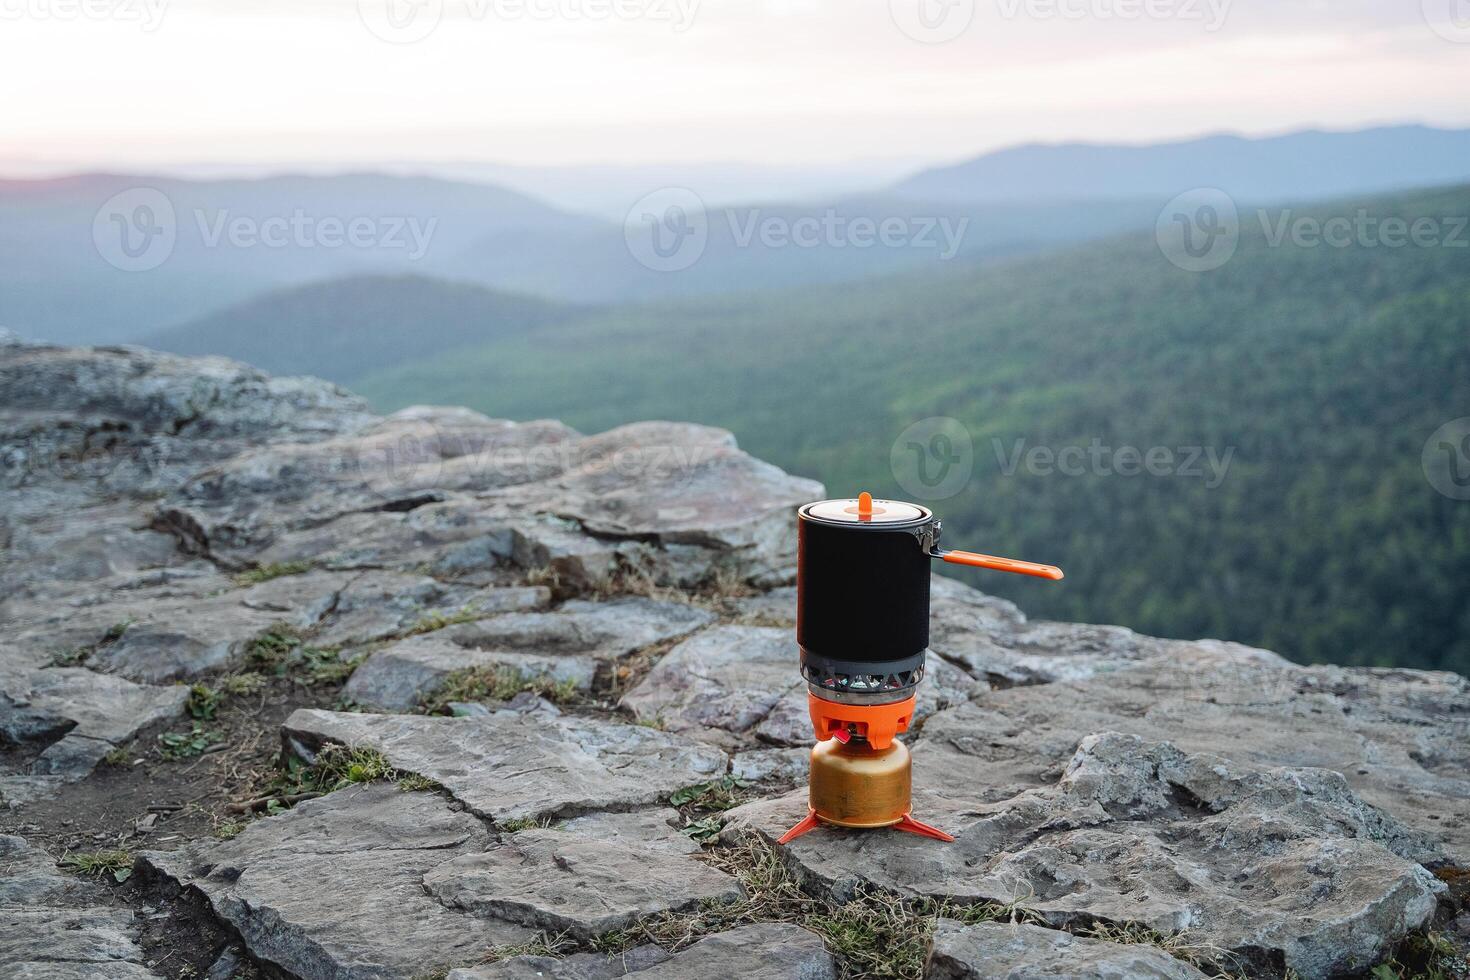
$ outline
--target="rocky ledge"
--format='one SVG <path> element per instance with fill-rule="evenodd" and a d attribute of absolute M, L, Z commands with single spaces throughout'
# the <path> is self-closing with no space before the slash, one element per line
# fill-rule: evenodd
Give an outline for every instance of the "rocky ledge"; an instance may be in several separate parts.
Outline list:
<path fill-rule="evenodd" d="M 1430 948 L 1438 970 L 1464 970 L 1466 868 L 1470 866 L 1470 684 L 1452 673 L 1297 666 L 1271 653 L 1224 642 L 1154 640 L 1118 627 L 1031 622 L 1012 604 L 936 577 L 931 668 L 913 735 L 916 810 L 957 837 L 949 846 L 900 834 L 819 831 L 781 849 L 773 840 L 802 814 L 809 729 L 792 647 L 793 507 L 823 490 L 747 455 L 722 430 L 654 421 L 587 437 L 553 421 L 510 423 L 459 409 L 413 408 L 382 419 L 346 391 L 312 379 L 272 379 L 239 364 L 120 348 L 68 349 L 19 343 L 0 341 L 0 587 L 0 830 L 0 901 L 0 973 L 20 977 L 238 976 L 323 978 L 676 977 L 1137 977 L 1397 975 L 1408 949 Z M 150 780 L 209 780 L 189 804 L 148 806 Z M 239 762 L 265 732 L 281 758 L 266 775 Z M 106 826 L 107 853 L 81 853 L 76 824 Z"/>

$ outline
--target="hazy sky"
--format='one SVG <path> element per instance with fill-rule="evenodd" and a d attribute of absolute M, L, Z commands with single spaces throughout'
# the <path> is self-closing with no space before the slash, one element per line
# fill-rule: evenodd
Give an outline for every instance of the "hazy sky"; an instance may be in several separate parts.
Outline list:
<path fill-rule="evenodd" d="M 1137 141 L 1223 130 L 1266 133 L 1307 125 L 1344 128 L 1395 120 L 1470 125 L 1470 4 L 1463 0 L 926 0 L 304 0 L 0 0 L 0 162 L 28 159 L 128 164 L 168 161 L 258 161 L 491 160 L 520 164 L 729 160 L 779 164 L 831 163 L 857 159 L 946 160 L 1021 141 L 1075 139 Z"/>

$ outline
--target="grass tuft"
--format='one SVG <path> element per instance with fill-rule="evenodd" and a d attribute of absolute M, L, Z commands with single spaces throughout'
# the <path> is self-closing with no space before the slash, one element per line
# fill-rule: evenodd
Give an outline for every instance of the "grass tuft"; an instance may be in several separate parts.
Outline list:
<path fill-rule="evenodd" d="M 133 857 L 129 852 L 122 850 L 99 850 L 101 851 L 66 854 L 59 862 L 59 866 L 79 874 L 95 877 L 109 875 L 120 884 L 132 875 Z"/>
<path fill-rule="evenodd" d="M 190 687 L 186 707 L 191 717 L 198 720 L 213 720 L 219 707 L 226 696 L 222 692 L 214 689 L 203 683 L 196 683 Z"/>
<path fill-rule="evenodd" d="M 514 833 L 533 828 L 550 829 L 556 826 L 555 818 L 549 817 L 534 818 L 529 817 L 514 819 L 497 823 L 502 832 Z"/>
<path fill-rule="evenodd" d="M 301 645 L 302 641 L 298 632 L 285 624 L 280 624 L 256 636 L 248 646 L 246 652 L 246 660 L 254 666 L 271 669 L 283 668 L 289 656 Z"/>
<path fill-rule="evenodd" d="M 578 692 L 575 682 L 571 680 L 560 681 L 544 675 L 528 674 L 512 668 L 489 666 L 479 666 L 450 673 L 441 687 L 423 699 L 419 710 L 429 714 L 448 714 L 450 704 L 455 702 L 506 701 L 523 692 L 533 693 L 557 704 L 567 704 L 577 701 Z"/>
<path fill-rule="evenodd" d="M 132 758 L 132 754 L 126 746 L 119 746 L 113 748 L 105 754 L 102 761 L 104 765 L 121 768 L 126 767 L 131 763 Z"/>
<path fill-rule="evenodd" d="M 73 667 L 82 665 L 92 654 L 120 639 L 133 624 L 135 620 L 129 619 L 115 623 L 94 643 L 86 644 L 54 654 L 50 661 L 52 667 Z"/>
<path fill-rule="evenodd" d="M 728 774 L 717 779 L 684 787 L 670 795 L 669 803 L 676 807 L 685 807 L 705 811 L 725 811 L 746 802 L 751 794 L 740 792 L 748 786 L 747 782 Z"/>
<path fill-rule="evenodd" d="M 439 789 L 439 783 L 418 774 L 397 770 L 380 751 L 369 747 L 327 743 L 318 750 L 313 761 L 309 764 L 296 757 L 287 759 L 284 773 L 276 781 L 277 796 L 284 797 L 315 793 L 328 793 L 351 785 L 383 781 L 399 784 L 405 791 Z"/>
<path fill-rule="evenodd" d="M 213 831 L 216 838 L 222 840 L 229 840 L 234 838 L 246 828 L 247 822 L 228 818 L 215 820 Z"/>
<path fill-rule="evenodd" d="M 427 791 L 437 791 L 443 788 L 441 784 L 434 780 L 416 773 L 401 773 L 396 780 L 397 788 L 402 792 Z"/>
<path fill-rule="evenodd" d="M 450 626 L 473 622 L 486 617 L 486 613 L 473 610 L 467 606 L 456 612 L 447 614 L 439 612 L 432 612 L 423 616 L 402 635 L 406 636 L 414 636 L 443 629 Z"/>
<path fill-rule="evenodd" d="M 571 941 L 565 932 L 554 935 L 542 932 L 524 943 L 493 946 L 480 962 L 486 964 L 521 956 L 560 956 L 575 950 L 575 943 Z"/>
<path fill-rule="evenodd" d="M 314 647 L 306 644 L 298 631 L 286 624 L 279 624 L 251 641 L 246 651 L 246 660 L 251 667 L 281 677 L 289 677 L 300 686 L 336 685 L 344 682 L 361 662 L 361 658 L 344 658 L 341 650 Z M 244 678 L 249 674 L 236 675 Z"/>
<path fill-rule="evenodd" d="M 1162 933 L 1137 923 L 1119 923 L 1095 922 L 1076 931 L 1078 935 L 1124 945 L 1149 945 L 1160 949 L 1179 959 L 1199 968 L 1206 968 L 1223 961 L 1234 959 L 1233 954 L 1223 948 L 1198 940 L 1190 932 Z"/>
<path fill-rule="evenodd" d="M 175 761 L 198 756 L 217 745 L 222 744 L 219 733 L 195 721 L 188 732 L 165 732 L 158 736 L 160 754 L 165 760 Z"/>
<path fill-rule="evenodd" d="M 227 675 L 220 680 L 220 690 L 231 696 L 246 696 L 255 694 L 264 688 L 266 681 L 265 676 L 257 672 L 248 671 Z"/>
<path fill-rule="evenodd" d="M 300 560 L 294 561 L 271 563 L 248 569 L 235 576 L 234 580 L 237 585 L 246 586 L 258 584 L 282 577 L 303 574 L 313 569 L 313 562 Z"/>

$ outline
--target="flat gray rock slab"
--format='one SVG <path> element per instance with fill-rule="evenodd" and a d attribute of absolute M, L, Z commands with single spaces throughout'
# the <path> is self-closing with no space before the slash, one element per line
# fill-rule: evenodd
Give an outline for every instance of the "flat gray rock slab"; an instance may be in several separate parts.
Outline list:
<path fill-rule="evenodd" d="M 120 593 L 111 601 L 74 611 L 64 626 L 71 646 L 93 646 L 86 666 L 148 684 L 184 680 L 237 663 L 255 637 L 282 625 L 307 634 L 314 645 L 333 647 L 367 643 L 407 632 L 440 618 L 464 614 L 485 616 L 541 608 L 550 602 L 550 591 L 542 587 L 485 588 L 446 585 L 428 577 L 384 571 L 340 572 L 316 571 L 279 577 L 247 588 L 232 587 L 212 595 L 157 598 Z"/>
<path fill-rule="evenodd" d="M 1207 974 L 1157 948 L 1145 945 L 1121 944 L 1074 936 L 1069 933 L 1026 924 L 986 923 L 969 926 L 951 919 L 941 919 L 936 928 L 933 951 L 925 973 L 926 980 L 1205 980 Z"/>
<path fill-rule="evenodd" d="M 400 711 L 410 710 L 442 685 L 453 672 L 475 668 L 493 667 L 527 676 L 572 683 L 578 690 L 590 690 L 599 663 L 616 659 L 648 645 L 679 637 L 710 624 L 715 618 L 711 612 L 685 604 L 634 596 L 600 602 L 573 599 L 554 611 L 516 611 L 414 637 L 377 651 L 355 671 L 343 695 L 364 706 Z M 499 589 L 486 592 L 510 594 L 534 590 Z"/>
<path fill-rule="evenodd" d="M 478 649 L 457 644 L 451 637 L 454 627 L 400 641 L 373 653 L 355 671 L 343 689 L 343 697 L 365 707 L 395 711 L 410 711 L 439 689 L 457 672 L 473 669 L 493 669 L 526 678 L 545 678 L 557 683 L 567 682 L 583 692 L 590 690 L 598 664 L 591 657 L 575 655 L 548 656 L 529 653 Z"/>
<path fill-rule="evenodd" d="M 656 537 L 666 544 L 697 544 L 722 549 L 769 549 L 773 554 L 794 552 L 790 525 L 796 507 L 823 494 L 821 484 L 788 474 L 739 450 L 730 432 L 689 423 L 639 422 L 581 439 L 568 459 L 571 464 L 551 486 L 535 488 L 542 498 L 534 502 L 538 509 L 574 518 L 594 534 L 612 537 Z M 506 496 L 520 500 L 528 488 L 520 487 Z"/>
<path fill-rule="evenodd" d="M 621 704 L 641 720 L 661 723 L 667 730 L 682 732 L 701 729 L 719 729 L 736 735 L 752 730 L 789 694 L 801 689 L 804 709 L 805 684 L 800 675 L 795 640 L 790 630 L 769 627 L 725 626 L 706 631 L 678 645 L 661 659 L 639 684 L 622 698 Z"/>
<path fill-rule="evenodd" d="M 1185 658 L 1202 646 L 1210 646 L 1216 655 L 1274 666 L 1285 666 L 1288 662 L 1273 653 L 1237 644 L 1214 641 L 1189 642 L 1146 637 L 1124 627 L 1050 622 L 1029 622 L 1014 604 L 980 592 L 954 580 L 935 575 L 931 580 L 931 651 L 963 667 L 971 675 L 1000 687 L 1080 680 L 1130 664 L 1166 656 Z"/>
<path fill-rule="evenodd" d="M 1470 682 L 1454 674 L 1422 671 L 1281 666 L 1245 660 L 1202 641 L 1159 660 L 1078 681 L 998 691 L 932 718 L 925 731 L 925 749 L 915 753 L 916 772 L 972 771 L 976 776 L 966 792 L 971 802 L 1000 800 L 1056 779 L 1085 735 L 1112 730 L 1172 742 L 1185 751 L 1217 754 L 1246 767 L 1319 767 L 1341 773 L 1357 796 L 1390 814 L 1437 845 L 1403 853 L 1426 864 L 1449 858 L 1470 865 Z"/>
<path fill-rule="evenodd" d="M 0 741 L 36 750 L 17 770 L 0 763 L 0 802 L 22 802 L 50 793 L 63 784 L 88 776 L 107 753 L 148 725 L 181 714 L 189 693 L 185 687 L 152 687 L 81 668 L 50 668 L 10 672 L 0 669 Z"/>
<path fill-rule="evenodd" d="M 601 980 L 627 976 L 643 980 L 690 980 L 694 978 L 739 978 L 743 980 L 836 980 L 836 964 L 817 935 L 792 924 L 761 923 L 707 936 L 686 949 L 654 964 L 643 965 L 644 955 L 635 950 L 625 963 L 618 957 L 603 958 L 580 956 L 558 959 L 547 957 L 518 957 L 482 967 L 452 971 L 447 980 Z"/>
<path fill-rule="evenodd" d="M 282 815 L 254 822 L 233 840 L 196 842 L 178 851 L 142 853 L 139 861 L 152 870 L 204 895 L 217 916 L 236 930 L 252 954 L 306 980 L 408 980 L 442 969 L 476 962 L 494 945 L 526 941 L 534 932 L 524 926 L 447 907 L 423 890 L 424 876 L 463 855 L 479 852 L 492 842 L 491 834 L 474 815 L 452 809 L 438 793 L 403 793 L 390 784 L 348 788 L 302 804 Z"/>
<path fill-rule="evenodd" d="M 956 834 L 956 842 L 942 846 L 918 837 L 890 832 L 843 832 L 827 827 L 788 844 L 785 853 L 812 885 L 842 897 L 864 880 L 907 894 L 1019 903 L 1056 925 L 1090 921 L 1135 922 L 1165 934 L 1182 932 L 1243 957 L 1278 955 L 1302 976 L 1314 979 L 1373 965 L 1402 936 L 1429 920 L 1443 886 L 1422 867 L 1400 856 L 1423 844 L 1416 833 L 1354 796 L 1340 775 L 1322 769 L 1243 769 L 1217 756 L 1187 754 L 1168 744 L 1110 732 L 1085 738 L 1055 782 L 990 805 L 977 800 L 988 767 L 965 753 L 939 751 L 930 732 L 922 751 L 916 751 L 916 814 Z M 752 828 L 773 839 L 805 813 L 805 793 L 800 790 L 778 800 L 749 804 L 732 812 L 727 836 Z"/>
<path fill-rule="evenodd" d="M 458 980 L 613 980 L 638 973 L 671 958 L 672 954 L 655 945 L 643 945 L 612 955 L 577 953 L 563 957 L 541 956 L 522 956 L 510 958 L 482 967 L 452 971 L 449 976 Z"/>
<path fill-rule="evenodd" d="M 794 629 L 796 621 L 796 590 L 794 586 L 784 586 L 750 596 L 741 597 L 731 601 L 738 621 L 743 625 L 774 626 Z"/>
<path fill-rule="evenodd" d="M 790 518 L 796 505 L 821 495 L 821 485 L 785 473 L 740 451 L 728 431 L 681 423 L 644 422 L 585 438 L 560 423 L 496 421 L 463 409 L 415 407 L 347 433 L 309 445 L 274 445 L 241 453 L 182 485 L 165 506 L 188 514 L 201 536 L 235 559 L 303 553 L 305 537 L 339 562 L 351 551 L 351 535 L 329 526 L 386 508 L 391 515 L 418 507 L 427 499 L 446 500 L 458 494 L 475 494 L 482 511 L 507 519 L 543 515 L 568 521 L 588 539 L 581 544 L 545 544 L 548 554 L 587 554 L 596 538 L 611 543 L 601 550 L 615 560 L 620 539 L 629 543 L 631 554 L 659 561 L 659 552 L 693 545 L 702 553 L 680 556 L 684 576 L 709 576 L 717 567 L 748 575 L 791 563 L 795 553 Z M 393 561 L 389 549 L 370 546 L 358 553 L 364 561 Z M 435 562 L 448 555 L 443 547 L 430 557 Z M 445 546 L 479 536 L 468 532 Z"/>
<path fill-rule="evenodd" d="M 726 772 L 727 759 L 721 750 L 646 727 L 577 717 L 540 718 L 509 712 L 461 718 L 346 713 L 301 709 L 289 716 L 282 732 L 303 754 L 328 741 L 373 748 L 383 753 L 394 767 L 433 779 L 478 814 L 498 821 L 549 816 L 568 816 L 596 810 L 623 809 L 664 802 L 673 791 Z"/>
<path fill-rule="evenodd" d="M 0 835 L 0 975 L 17 980 L 152 980 L 156 977 L 144 964 L 144 954 L 138 943 L 140 931 L 131 910 L 109 905 L 100 886 L 63 875 L 46 852 L 16 837 Z"/>
<path fill-rule="evenodd" d="M 319 645 L 336 646 L 359 644 L 391 637 L 433 621 L 435 617 L 451 617 L 460 614 L 482 616 L 544 608 L 550 601 L 550 591 L 542 586 L 477 589 L 469 586 L 447 585 L 429 577 L 404 575 L 385 571 L 373 571 L 355 576 L 336 594 L 331 611 L 313 634 L 313 641 Z"/>
<path fill-rule="evenodd" d="M 614 660 L 644 647 L 686 635 L 712 623 L 716 617 L 709 611 L 683 603 L 633 596 L 604 601 L 572 600 L 549 612 L 511 613 L 454 628 L 450 638 L 462 646 L 480 649 L 532 653 L 544 656 L 578 654 L 601 660 Z"/>
<path fill-rule="evenodd" d="M 736 753 L 731 759 L 731 772 L 736 778 L 748 781 L 805 781 L 809 774 L 811 749 L 798 747 L 755 749 Z"/>
<path fill-rule="evenodd" d="M 731 903 L 744 895 L 735 879 L 665 845 L 645 843 L 632 834 L 597 835 L 596 824 L 584 821 L 577 826 L 554 829 L 532 828 L 507 835 L 481 853 L 462 855 L 424 875 L 424 888 L 446 906 L 586 939 L 629 926 L 644 916 L 691 908 L 703 902 Z"/>
<path fill-rule="evenodd" d="M 683 825 L 683 816 L 676 810 L 664 806 L 634 811 L 599 811 L 556 823 L 557 829 L 582 838 L 595 839 L 609 845 L 655 848 L 669 855 L 688 855 L 701 853 L 704 848 L 677 829 Z"/>

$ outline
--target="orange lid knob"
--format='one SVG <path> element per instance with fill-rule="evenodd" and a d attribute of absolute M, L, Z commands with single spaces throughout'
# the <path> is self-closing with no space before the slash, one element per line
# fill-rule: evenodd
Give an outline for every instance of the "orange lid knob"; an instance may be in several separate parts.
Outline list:
<path fill-rule="evenodd" d="M 858 497 L 857 512 L 860 519 L 864 519 L 871 518 L 873 511 L 873 500 L 870 493 L 865 491 L 860 493 Z"/>

